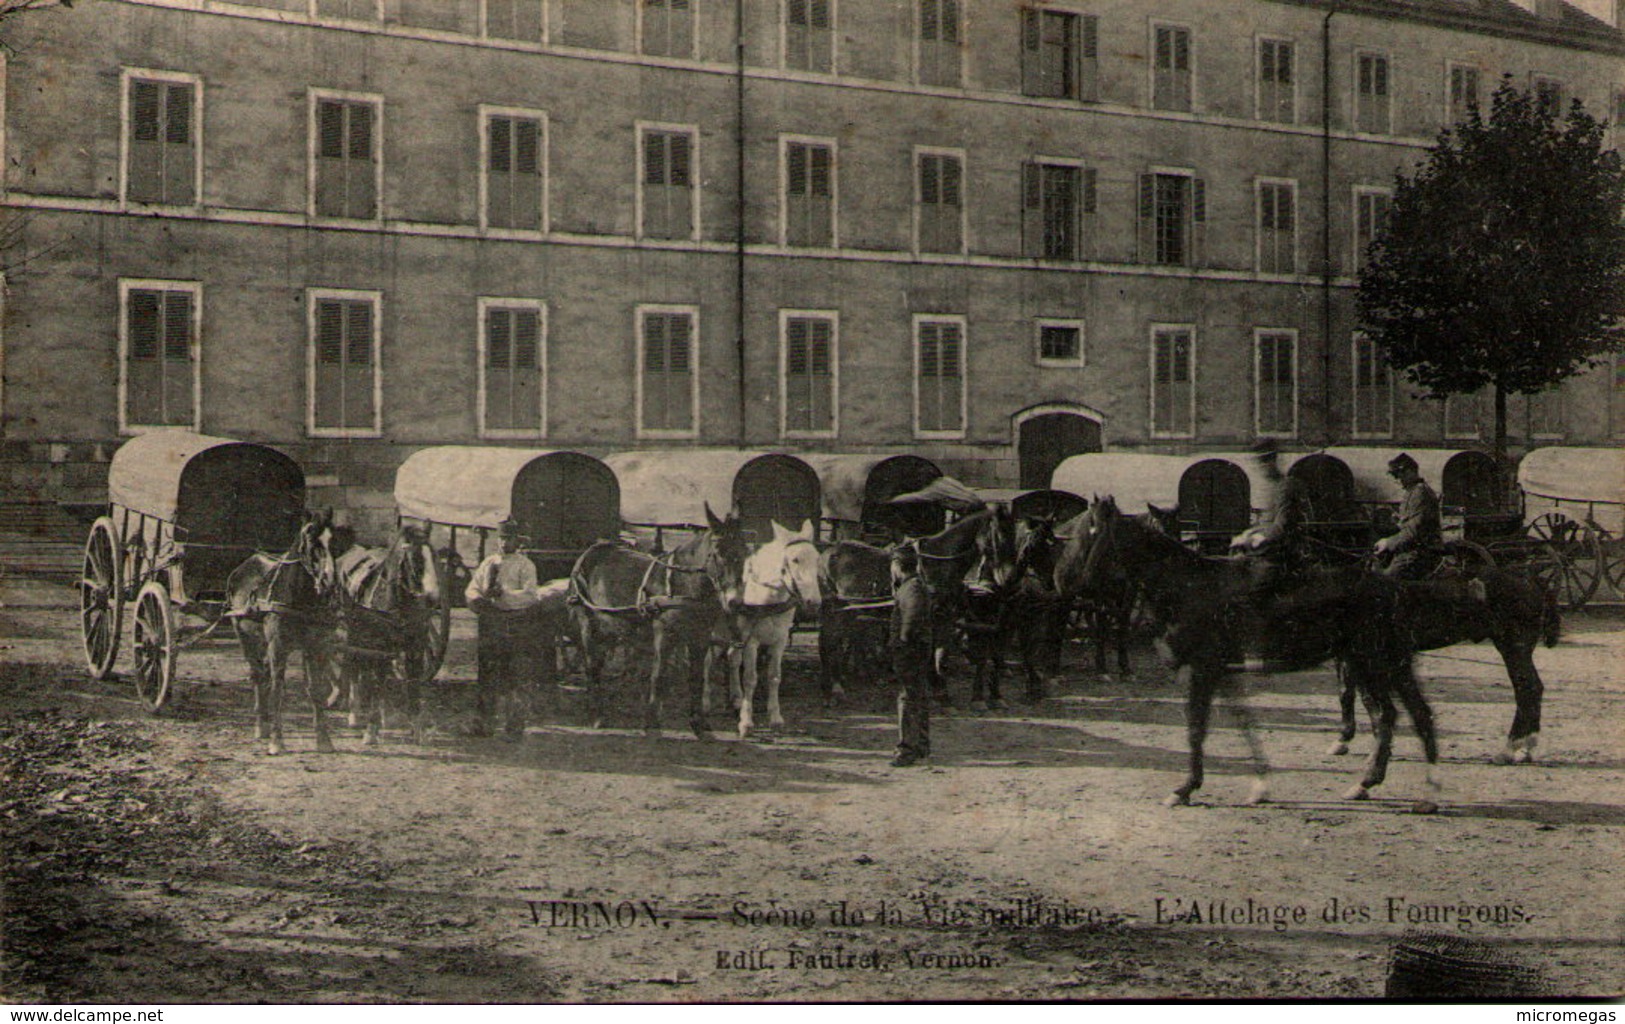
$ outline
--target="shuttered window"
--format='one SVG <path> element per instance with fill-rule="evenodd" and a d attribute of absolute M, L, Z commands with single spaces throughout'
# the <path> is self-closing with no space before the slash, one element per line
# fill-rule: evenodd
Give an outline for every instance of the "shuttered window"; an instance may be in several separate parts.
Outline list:
<path fill-rule="evenodd" d="M 1098 75 L 1098 19 L 1094 15 L 1026 9 L 1022 11 L 1022 85 L 1024 94 L 1029 96 L 1089 100 L 1096 99 Z"/>
<path fill-rule="evenodd" d="M 695 178 L 693 166 L 694 135 L 686 131 L 644 129 L 641 139 L 642 236 L 654 238 L 690 238 L 694 236 Z"/>
<path fill-rule="evenodd" d="M 917 353 L 916 395 L 916 429 L 923 434 L 953 433 L 964 434 L 966 422 L 964 402 L 965 398 L 964 327 L 959 321 L 919 320 L 915 325 Z"/>
<path fill-rule="evenodd" d="M 961 16 L 959 0 L 916 0 L 918 15 L 918 38 L 917 42 L 918 66 L 917 76 L 920 84 L 944 87 L 959 87 L 962 76 L 961 41 Z"/>
<path fill-rule="evenodd" d="M 1448 100 L 1447 117 L 1448 123 L 1453 125 L 1467 120 L 1471 111 L 1477 108 L 1479 101 L 1479 75 L 1478 68 L 1453 64 L 1448 71 Z"/>
<path fill-rule="evenodd" d="M 835 429 L 835 320 L 828 316 L 794 315 L 783 318 L 784 370 L 784 430 L 787 435 L 830 435 Z"/>
<path fill-rule="evenodd" d="M 1258 45 L 1258 115 L 1261 120 L 1289 124 L 1295 122 L 1295 46 L 1290 40 L 1261 39 Z"/>
<path fill-rule="evenodd" d="M 1291 332 L 1259 332 L 1255 338 L 1255 416 L 1257 433 L 1262 436 L 1290 437 L 1296 435 L 1296 335 Z"/>
<path fill-rule="evenodd" d="M 379 427 L 376 393 L 378 366 L 376 347 L 376 298 L 319 297 L 314 298 L 313 328 L 312 429 L 316 432 L 346 433 L 351 432 L 372 433 Z"/>
<path fill-rule="evenodd" d="M 484 364 L 482 369 L 483 411 L 482 433 L 518 432 L 533 435 L 541 434 L 544 379 L 542 351 L 544 322 L 542 310 L 535 307 L 508 308 L 494 303 L 485 307 L 484 325 L 485 339 Z"/>
<path fill-rule="evenodd" d="M 1363 190 L 1356 193 L 1354 260 L 1356 272 L 1363 268 L 1369 257 L 1370 247 L 1386 228 L 1391 198 L 1387 192 Z"/>
<path fill-rule="evenodd" d="M 641 387 L 640 430 L 692 433 L 696 425 L 694 404 L 695 362 L 692 313 L 644 311 L 641 315 Z"/>
<path fill-rule="evenodd" d="M 960 253 L 964 250 L 963 225 L 963 160 L 958 154 L 920 153 L 917 158 L 918 178 L 917 200 L 918 206 L 918 247 L 921 252 L 946 253 Z"/>
<path fill-rule="evenodd" d="M 1393 391 L 1391 371 L 1378 346 L 1364 333 L 1356 333 L 1353 343 L 1353 355 L 1354 401 L 1352 431 L 1356 438 L 1387 438 L 1393 434 Z"/>
<path fill-rule="evenodd" d="M 1485 405 L 1483 392 L 1468 394 L 1451 394 L 1444 400 L 1444 435 L 1446 439 L 1476 439 L 1480 437 L 1482 425 L 1485 419 Z"/>
<path fill-rule="evenodd" d="M 1533 91 L 1537 110 L 1555 119 L 1561 120 L 1565 113 L 1566 90 L 1562 82 L 1553 78 L 1537 76 L 1533 80 Z"/>
<path fill-rule="evenodd" d="M 543 0 L 485 0 L 485 32 L 488 37 L 529 41 L 539 41 L 543 34 Z"/>
<path fill-rule="evenodd" d="M 1075 260 L 1082 257 L 1083 217 L 1095 211 L 1095 170 L 1070 165 L 1030 162 L 1023 166 L 1022 204 L 1023 208 L 1023 252 L 1030 257 L 1061 260 Z"/>
<path fill-rule="evenodd" d="M 315 103 L 316 157 L 315 212 L 321 216 L 373 220 L 377 215 L 377 105 L 371 102 L 320 98 Z"/>
<path fill-rule="evenodd" d="M 1372 133 L 1388 133 L 1391 124 L 1390 71 L 1388 57 L 1378 54 L 1362 53 L 1357 56 L 1356 69 L 1355 117 L 1357 130 Z"/>
<path fill-rule="evenodd" d="M 1283 182 L 1259 182 L 1257 189 L 1258 270 L 1263 273 L 1296 273 L 1296 236 L 1295 189 L 1292 184 Z"/>
<path fill-rule="evenodd" d="M 197 294 L 193 289 L 159 287 L 127 287 L 123 289 L 125 327 L 123 423 L 125 427 L 196 426 L 195 361 L 196 355 L 195 319 Z"/>
<path fill-rule="evenodd" d="M 486 216 L 489 227 L 525 230 L 542 229 L 543 153 L 545 130 L 540 118 L 504 115 L 487 118 Z"/>
<path fill-rule="evenodd" d="M 1150 173 L 1139 176 L 1138 221 L 1139 246 L 1142 259 L 1159 264 L 1189 266 L 1200 265 L 1206 223 L 1206 196 L 1204 180 L 1186 174 Z"/>
<path fill-rule="evenodd" d="M 377 0 L 316 0 L 316 12 L 318 17 L 328 19 L 363 21 L 376 21 L 379 16 Z"/>
<path fill-rule="evenodd" d="M 1566 404 L 1563 389 L 1559 386 L 1526 396 L 1527 436 L 1532 439 L 1556 440 L 1564 437 L 1566 432 Z"/>
<path fill-rule="evenodd" d="M 1194 437 L 1194 331 L 1187 327 L 1156 328 L 1152 334 L 1151 435 L 1165 437 Z"/>
<path fill-rule="evenodd" d="M 832 10 L 833 0 L 783 0 L 785 7 L 785 60 L 788 67 L 799 70 L 827 73 L 832 72 L 834 40 Z"/>
<path fill-rule="evenodd" d="M 1184 27 L 1160 25 L 1154 27 L 1153 104 L 1156 109 L 1189 112 L 1192 108 L 1191 33 Z"/>
<path fill-rule="evenodd" d="M 126 198 L 130 201 L 192 206 L 197 200 L 196 173 L 196 86 L 190 82 L 165 81 L 131 77 L 128 84 Z"/>
<path fill-rule="evenodd" d="M 828 144 L 791 141 L 784 145 L 785 175 L 785 243 L 794 246 L 829 247 L 834 244 L 834 149 Z"/>
<path fill-rule="evenodd" d="M 642 14 L 641 37 L 643 54 L 687 58 L 694 56 L 694 7 L 697 0 L 640 0 Z"/>

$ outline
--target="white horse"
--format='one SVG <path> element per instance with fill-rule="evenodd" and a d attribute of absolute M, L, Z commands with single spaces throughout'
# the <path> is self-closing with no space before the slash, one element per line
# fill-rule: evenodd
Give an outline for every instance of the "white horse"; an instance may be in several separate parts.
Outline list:
<path fill-rule="evenodd" d="M 812 523 L 804 521 L 800 529 L 792 532 L 774 521 L 774 538 L 751 552 L 744 565 L 741 599 L 723 619 L 717 639 L 727 645 L 727 668 L 730 696 L 739 713 L 738 736 L 746 739 L 753 727 L 753 698 L 759 679 L 759 659 L 764 650 L 768 658 L 766 673 L 769 727 L 778 728 L 785 726 L 779 699 L 783 658 L 799 608 L 815 615 L 822 600 L 819 579 L 820 554 L 814 544 Z M 703 701 L 703 709 L 709 712 L 712 697 L 708 671 Z"/>

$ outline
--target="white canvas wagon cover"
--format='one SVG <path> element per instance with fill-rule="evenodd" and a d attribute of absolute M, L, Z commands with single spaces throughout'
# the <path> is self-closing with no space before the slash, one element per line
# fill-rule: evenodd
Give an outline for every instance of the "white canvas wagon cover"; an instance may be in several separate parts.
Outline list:
<path fill-rule="evenodd" d="M 1088 453 L 1069 457 L 1058 465 L 1051 475 L 1051 488 L 1087 497 L 1094 495 L 1114 497 L 1120 511 L 1132 514 L 1143 512 L 1148 504 L 1170 509 L 1178 503 L 1181 478 L 1188 467 L 1201 459 L 1196 457 L 1149 453 Z"/>
<path fill-rule="evenodd" d="M 1421 477 L 1439 493 L 1441 501 L 1448 505 L 1465 507 L 1474 512 L 1492 511 L 1497 502 L 1496 495 L 1505 489 L 1499 484 L 1505 478 L 1497 468 L 1493 456 L 1483 451 L 1463 449 L 1334 446 L 1326 449 L 1325 454 L 1341 459 L 1353 474 L 1357 500 L 1368 503 L 1397 503 L 1403 498 L 1403 489 L 1388 471 L 1388 461 L 1404 452 L 1416 460 Z"/>
<path fill-rule="evenodd" d="M 1526 454 L 1519 465 L 1517 475 L 1519 485 L 1526 494 L 1560 501 L 1617 504 L 1625 504 L 1625 449 L 1552 446 L 1535 449 Z"/>
<path fill-rule="evenodd" d="M 257 504 L 256 495 L 262 495 L 265 504 L 275 505 L 275 514 L 297 516 L 303 509 L 304 476 L 296 461 L 275 449 L 263 445 L 180 430 L 161 430 L 138 435 L 125 442 L 114 454 L 108 472 L 109 503 L 172 523 L 180 521 L 184 509 L 197 516 L 206 510 L 192 506 Z M 247 492 L 227 482 L 241 478 L 257 484 Z"/>
<path fill-rule="evenodd" d="M 574 451 L 482 446 L 434 446 L 412 453 L 396 471 L 394 494 L 400 515 L 442 524 L 494 529 L 510 516 L 523 520 L 531 517 L 514 508 L 516 485 L 534 464 L 555 461 L 569 462 L 577 471 L 598 461 Z M 613 535 L 619 524 L 610 524 L 609 535 Z"/>
<path fill-rule="evenodd" d="M 901 494 L 915 490 L 943 474 L 939 468 L 929 460 L 913 455 L 856 454 L 834 454 L 819 453 L 802 455 L 803 460 L 813 467 L 820 480 L 824 518 L 861 523 L 875 506 Z"/>
<path fill-rule="evenodd" d="M 732 512 L 746 520 L 746 528 L 760 536 L 771 536 L 770 519 L 794 529 L 804 521 L 819 522 L 822 506 L 818 473 L 796 456 L 764 451 L 721 449 L 671 449 L 622 452 L 606 456 L 603 461 L 613 470 L 621 489 L 622 517 L 629 526 L 685 527 L 705 525 L 705 506 L 718 516 Z"/>

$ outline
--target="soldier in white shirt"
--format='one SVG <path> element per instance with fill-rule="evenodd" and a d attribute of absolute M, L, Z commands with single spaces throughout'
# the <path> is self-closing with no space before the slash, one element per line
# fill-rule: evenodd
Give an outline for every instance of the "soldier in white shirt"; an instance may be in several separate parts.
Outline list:
<path fill-rule="evenodd" d="M 491 735 L 494 717 L 501 712 L 505 718 L 504 733 L 508 739 L 521 739 L 525 730 L 526 706 L 521 670 L 529 662 L 525 655 L 532 643 L 528 633 L 536 621 L 530 614 L 540 599 L 536 570 L 530 558 L 520 551 L 521 539 L 518 523 L 510 517 L 500 525 L 501 551 L 486 558 L 473 573 L 466 591 L 467 604 L 478 616 L 478 676 L 477 691 L 478 735 Z"/>

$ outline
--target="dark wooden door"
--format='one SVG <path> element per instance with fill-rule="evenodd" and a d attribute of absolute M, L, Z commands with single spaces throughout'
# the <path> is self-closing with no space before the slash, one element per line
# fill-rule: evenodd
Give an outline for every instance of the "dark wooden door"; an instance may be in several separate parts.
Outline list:
<path fill-rule="evenodd" d="M 1025 489 L 1048 488 L 1054 468 L 1069 456 L 1103 451 L 1100 423 L 1075 413 L 1057 412 L 1038 415 L 1020 423 L 1017 443 L 1020 472 L 1020 486 Z"/>

